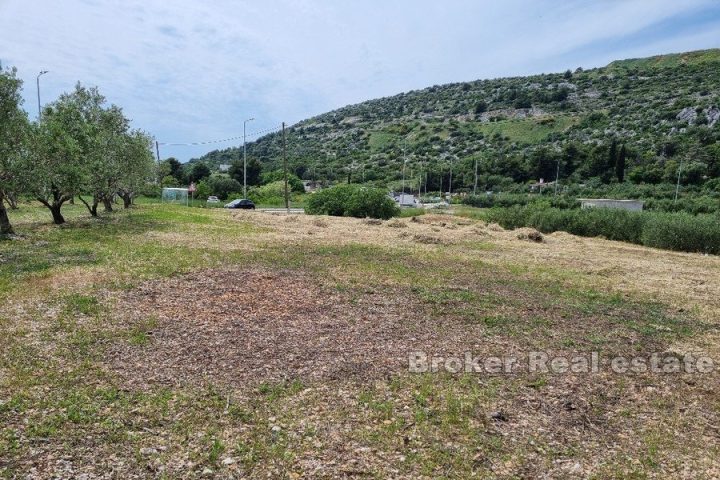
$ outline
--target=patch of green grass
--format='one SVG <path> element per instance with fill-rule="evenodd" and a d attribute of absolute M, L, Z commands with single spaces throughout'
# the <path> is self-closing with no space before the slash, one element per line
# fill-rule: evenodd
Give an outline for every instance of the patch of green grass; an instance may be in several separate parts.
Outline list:
<path fill-rule="evenodd" d="M 149 344 L 151 339 L 150 333 L 157 325 L 157 319 L 153 317 L 149 317 L 135 325 L 128 331 L 128 340 L 130 344 L 137 346 L 143 346 Z"/>
<path fill-rule="evenodd" d="M 78 294 L 71 294 L 65 297 L 65 313 L 70 314 L 80 314 L 90 316 L 95 316 L 101 313 L 104 309 L 97 298 L 93 296 Z"/>
<path fill-rule="evenodd" d="M 401 208 L 398 216 L 401 218 L 409 218 L 423 215 L 427 214 L 427 210 L 423 208 Z"/>
<path fill-rule="evenodd" d="M 424 301 L 433 304 L 438 304 L 445 305 L 460 302 L 473 302 L 479 297 L 476 293 L 468 289 L 456 288 L 445 288 L 441 287 L 435 288 L 420 288 L 416 287 L 414 290 L 418 292 L 420 298 Z"/>
<path fill-rule="evenodd" d="M 507 137 L 512 142 L 535 144 L 545 141 L 550 134 L 565 131 L 574 125 L 579 121 L 578 117 L 565 115 L 552 115 L 554 116 L 536 117 L 521 119 L 503 120 L 495 122 L 470 124 L 472 123 L 465 124 L 465 130 L 472 129 L 483 133 L 485 137 L 490 138 L 497 134 L 503 137 Z"/>
<path fill-rule="evenodd" d="M 277 400 L 284 397 L 296 394 L 304 389 L 303 383 L 299 380 L 294 380 L 291 382 L 267 383 L 261 384 L 258 388 L 258 392 L 263 395 L 266 400 L 270 402 Z"/>
<path fill-rule="evenodd" d="M 218 461 L 221 455 L 225 452 L 226 448 L 222 441 L 216 438 L 214 438 L 209 449 L 208 456 L 208 462 L 215 465 Z"/>
<path fill-rule="evenodd" d="M 376 152 L 382 150 L 397 140 L 397 135 L 391 133 L 377 132 L 372 132 L 369 137 L 368 142 L 371 150 Z"/>

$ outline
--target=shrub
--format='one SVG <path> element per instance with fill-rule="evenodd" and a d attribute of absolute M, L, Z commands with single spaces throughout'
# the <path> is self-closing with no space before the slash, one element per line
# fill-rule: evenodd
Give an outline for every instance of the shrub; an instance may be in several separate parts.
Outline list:
<path fill-rule="evenodd" d="M 195 198 L 205 200 L 211 195 L 210 191 L 210 187 L 206 181 L 200 181 L 196 187 Z"/>
<path fill-rule="evenodd" d="M 567 209 L 579 208 L 580 204 L 575 198 L 562 195 L 530 195 L 526 193 L 520 194 L 503 193 L 492 195 L 470 195 L 462 199 L 462 203 L 467 205 L 482 208 L 521 206 L 538 203 L 544 203 L 552 207 Z"/>
<path fill-rule="evenodd" d="M 381 189 L 374 188 L 357 185 L 340 185 L 318 192 L 311 196 L 308 202 L 306 210 L 308 214 L 323 214 L 337 216 L 350 216 L 360 218 L 368 217 L 373 218 L 387 219 L 399 214 L 399 209 L 391 198 Z"/>
<path fill-rule="evenodd" d="M 563 231 L 580 236 L 593 237 L 602 237 L 612 240 L 623 241 L 652 247 L 682 251 L 720 254 L 720 215 L 653 212 L 633 212 L 611 209 L 577 209 L 565 210 L 553 208 L 544 208 L 540 205 L 531 205 L 523 207 L 517 206 L 509 208 L 493 208 L 485 214 L 486 221 L 498 223 L 505 229 L 514 229 L 525 227 L 532 227 L 543 233 Z"/>
<path fill-rule="evenodd" d="M 347 204 L 352 191 L 351 185 L 341 185 L 322 190 L 312 195 L 308 201 L 306 212 L 310 214 L 319 215 L 344 216 Z"/>
<path fill-rule="evenodd" d="M 494 208 L 489 211 L 486 216 L 486 220 L 491 223 L 496 223 L 506 229 L 515 229 L 528 225 L 529 209 L 518 206 L 508 208 Z"/>
<path fill-rule="evenodd" d="M 647 246 L 680 251 L 720 254 L 720 215 L 692 215 L 685 213 L 659 213 L 650 215 L 645 225 L 642 237 L 642 243 Z"/>
<path fill-rule="evenodd" d="M 218 196 L 218 199 L 225 200 L 233 193 L 242 191 L 242 185 L 237 181 L 228 177 L 212 176 L 208 181 L 208 185 L 212 195 Z"/>
<path fill-rule="evenodd" d="M 261 181 L 263 185 L 274 183 L 279 181 L 283 183 L 284 187 L 284 173 L 282 169 L 261 174 Z M 292 192 L 299 193 L 304 193 L 305 191 L 302 181 L 297 175 L 289 173 L 288 176 L 288 187 Z"/>
<path fill-rule="evenodd" d="M 277 181 L 255 188 L 253 188 L 249 191 L 248 196 L 251 200 L 257 204 L 274 205 L 284 205 L 284 181 Z"/>

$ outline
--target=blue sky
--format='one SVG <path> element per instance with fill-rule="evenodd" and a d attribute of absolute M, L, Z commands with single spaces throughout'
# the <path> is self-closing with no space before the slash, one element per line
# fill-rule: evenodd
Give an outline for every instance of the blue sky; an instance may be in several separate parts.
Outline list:
<path fill-rule="evenodd" d="M 128 0 L 0 0 L 0 60 L 4 66 L 15 65 L 25 82 L 25 107 L 34 118 L 37 108 L 35 77 L 40 70 L 51 71 L 41 79 L 42 102 L 50 101 L 79 81 L 99 87 L 109 100 L 122 106 L 136 127 L 143 128 L 162 142 L 192 142 L 233 137 L 242 133 L 242 120 L 253 116 L 257 120 L 248 125 L 248 133 L 275 127 L 283 121 L 291 123 L 352 103 L 443 83 L 602 66 L 615 59 L 720 47 L 720 0 L 611 0 L 603 1 L 487 0 L 367 0 L 345 1 L 321 0 L 215 0 L 211 2 L 190 1 Z M 162 148 L 162 157 L 173 155 L 185 161 L 211 150 L 240 144 L 234 141 L 207 146 Z"/>

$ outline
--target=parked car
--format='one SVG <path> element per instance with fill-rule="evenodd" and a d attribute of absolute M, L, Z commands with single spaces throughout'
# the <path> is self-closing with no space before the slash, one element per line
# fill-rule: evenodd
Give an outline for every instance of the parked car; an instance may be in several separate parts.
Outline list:
<path fill-rule="evenodd" d="M 255 209 L 255 205 L 251 200 L 247 199 L 237 199 L 225 205 L 225 208 L 236 209 Z"/>
<path fill-rule="evenodd" d="M 220 201 L 218 197 L 216 196 L 209 196 L 207 199 L 207 203 L 220 203 Z"/>

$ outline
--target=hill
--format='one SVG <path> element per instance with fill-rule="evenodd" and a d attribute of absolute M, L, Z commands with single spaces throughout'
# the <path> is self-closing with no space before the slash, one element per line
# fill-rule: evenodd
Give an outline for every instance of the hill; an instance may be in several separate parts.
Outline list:
<path fill-rule="evenodd" d="M 288 130 L 289 163 L 300 177 L 337 180 L 353 175 L 355 180 L 386 184 L 400 180 L 403 158 L 407 158 L 407 176 L 414 187 L 427 183 L 428 190 L 438 190 L 441 178 L 446 189 L 453 169 L 453 188 L 472 188 L 476 160 L 480 176 L 480 188 L 497 188 L 544 178 L 554 180 L 558 163 L 561 177 L 573 182 L 613 183 L 620 179 L 640 183 L 673 182 L 682 161 L 683 183 L 699 185 L 720 177 L 720 79 L 717 74 L 720 63 L 720 49 L 611 62 L 604 68 L 520 77 L 492 79 L 436 86 L 347 106 L 300 122 Z M 280 135 L 274 132 L 248 145 L 248 154 L 260 160 L 267 169 L 280 168 Z M 241 158 L 238 148 L 215 151 L 195 160 L 215 165 Z M 618 166 L 618 152 L 624 145 L 626 154 L 623 168 Z"/>

